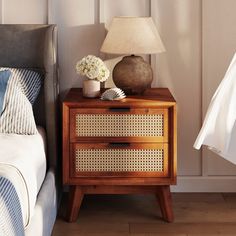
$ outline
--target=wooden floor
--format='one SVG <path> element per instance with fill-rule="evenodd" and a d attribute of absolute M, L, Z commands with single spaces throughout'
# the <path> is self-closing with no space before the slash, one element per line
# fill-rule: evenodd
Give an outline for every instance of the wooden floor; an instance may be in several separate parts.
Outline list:
<path fill-rule="evenodd" d="M 154 196 L 142 195 L 131 196 L 123 195 L 114 195 L 86 196 L 83 201 L 80 213 L 76 223 L 67 223 L 62 217 L 58 217 L 53 232 L 53 236 L 126 236 L 130 235 L 135 236 L 214 236 L 236 236 L 236 193 L 223 194 L 217 193 L 208 194 L 206 193 L 177 193 L 173 195 L 173 200 L 175 219 L 175 223 L 166 223 L 162 221 L 159 207 Z"/>

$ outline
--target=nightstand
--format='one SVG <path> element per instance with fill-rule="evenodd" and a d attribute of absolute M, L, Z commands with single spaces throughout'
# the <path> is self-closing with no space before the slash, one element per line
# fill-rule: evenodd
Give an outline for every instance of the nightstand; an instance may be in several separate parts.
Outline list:
<path fill-rule="evenodd" d="M 177 133 L 176 132 L 176 102 L 168 89 L 164 88 L 147 89 L 144 94 L 131 96 L 119 101 L 103 101 L 98 98 L 94 99 L 84 98 L 82 95 L 82 90 L 73 88 L 68 93 L 63 102 L 63 184 L 70 186 L 69 194 L 68 219 L 69 222 L 76 221 L 84 194 L 136 194 L 140 193 L 155 194 L 160 206 L 163 218 L 169 222 L 173 221 L 172 203 L 170 189 L 170 185 L 176 184 Z"/>

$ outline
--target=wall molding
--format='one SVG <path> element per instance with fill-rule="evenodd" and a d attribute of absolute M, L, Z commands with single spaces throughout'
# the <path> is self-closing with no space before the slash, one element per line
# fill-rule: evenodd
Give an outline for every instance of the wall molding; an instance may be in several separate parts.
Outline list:
<path fill-rule="evenodd" d="M 171 191 L 174 192 L 236 192 L 236 176 L 178 176 L 177 179 L 177 185 L 175 185 L 171 186 Z"/>
<path fill-rule="evenodd" d="M 46 8 L 47 6 L 46 13 L 46 23 L 49 24 L 49 19 L 51 7 L 50 9 L 51 6 L 50 5 L 50 0 L 47 0 L 47 4 Z"/>
<path fill-rule="evenodd" d="M 47 13 L 45 14 L 47 14 L 46 19 L 47 24 L 51 24 L 55 23 L 55 7 L 54 0 L 47 0 L 47 10 L 46 8 Z"/>
<path fill-rule="evenodd" d="M 53 22 L 53 13 L 52 15 L 53 11 L 53 8 L 54 10 L 53 5 L 53 0 L 47 0 L 47 18 L 46 16 L 47 20 L 47 24 L 52 24 Z"/>
<path fill-rule="evenodd" d="M 204 100 L 203 98 L 204 94 L 203 93 L 204 89 L 203 84 L 203 72 L 204 64 L 203 47 L 203 42 L 204 38 L 203 31 L 204 24 L 203 19 L 203 0 L 200 0 L 200 17 L 201 35 L 200 34 L 201 41 L 200 39 L 201 46 L 200 44 L 201 50 L 201 56 L 200 60 L 201 60 L 200 64 L 201 70 L 201 77 L 200 81 L 201 91 L 200 97 L 201 101 L 200 100 L 201 106 L 201 118 L 200 116 L 201 123 L 201 127 L 204 121 L 204 117 L 203 104 Z M 199 150 L 201 153 L 201 166 L 202 176 L 207 176 L 208 174 L 208 159 L 206 154 L 206 150 L 205 148 L 201 148 L 201 150 Z"/>
<path fill-rule="evenodd" d="M 100 14 L 101 14 L 100 9 L 100 0 L 94 0 L 94 24 L 100 24 L 101 19 Z"/>
<path fill-rule="evenodd" d="M 0 24 L 3 24 L 4 22 L 4 0 L 0 0 Z"/>

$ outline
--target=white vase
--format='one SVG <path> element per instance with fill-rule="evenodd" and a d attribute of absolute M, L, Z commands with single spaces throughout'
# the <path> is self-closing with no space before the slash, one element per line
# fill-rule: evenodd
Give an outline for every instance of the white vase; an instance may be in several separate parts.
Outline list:
<path fill-rule="evenodd" d="M 100 82 L 96 80 L 86 79 L 83 82 L 83 95 L 84 97 L 93 98 L 98 97 L 100 94 Z"/>

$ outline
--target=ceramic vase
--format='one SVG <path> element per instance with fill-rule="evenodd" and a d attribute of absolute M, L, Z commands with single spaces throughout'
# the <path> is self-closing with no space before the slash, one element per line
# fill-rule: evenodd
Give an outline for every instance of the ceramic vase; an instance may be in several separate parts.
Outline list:
<path fill-rule="evenodd" d="M 100 82 L 96 80 L 86 79 L 83 82 L 83 96 L 89 98 L 95 98 L 99 96 L 100 94 Z"/>

